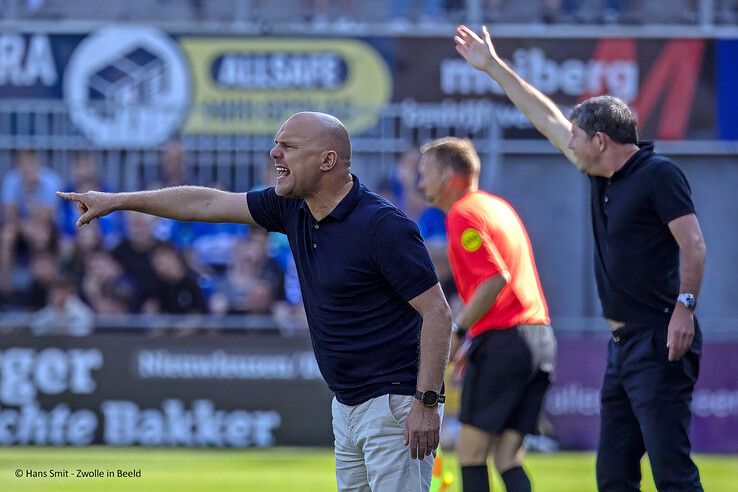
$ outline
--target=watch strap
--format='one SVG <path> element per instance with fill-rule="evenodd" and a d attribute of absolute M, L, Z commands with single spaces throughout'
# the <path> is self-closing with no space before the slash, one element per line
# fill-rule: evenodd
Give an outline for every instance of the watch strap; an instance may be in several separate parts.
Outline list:
<path fill-rule="evenodd" d="M 443 394 L 439 394 L 433 391 L 429 391 L 423 392 L 416 390 L 415 394 L 415 398 L 425 405 L 428 406 L 434 406 L 438 404 L 444 403 L 446 396 Z M 436 398 L 436 402 L 430 405 L 425 403 L 424 398 L 426 393 L 431 393 L 435 394 Z"/>

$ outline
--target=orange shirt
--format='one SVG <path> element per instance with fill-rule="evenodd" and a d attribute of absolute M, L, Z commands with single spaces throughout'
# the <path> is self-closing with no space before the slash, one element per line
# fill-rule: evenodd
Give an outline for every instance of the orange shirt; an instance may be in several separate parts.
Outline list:
<path fill-rule="evenodd" d="M 489 330 L 507 328 L 519 324 L 550 324 L 548 309 L 541 287 L 529 238 L 522 222 L 510 204 L 501 198 L 482 191 L 468 193 L 453 204 L 446 217 L 448 235 L 449 261 L 460 297 L 465 304 L 471 300 L 478 286 L 487 280 L 499 274 L 504 275 L 507 281 L 490 309 L 470 330 L 472 337 Z"/>

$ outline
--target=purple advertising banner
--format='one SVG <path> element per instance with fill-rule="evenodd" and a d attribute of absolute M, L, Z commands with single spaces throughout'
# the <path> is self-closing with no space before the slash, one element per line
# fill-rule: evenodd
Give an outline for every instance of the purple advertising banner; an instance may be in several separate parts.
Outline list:
<path fill-rule="evenodd" d="M 599 432 L 599 394 L 606 361 L 607 339 L 598 336 L 594 337 L 560 335 L 556 381 L 550 390 L 546 401 L 545 414 L 553 426 L 557 438 L 565 448 L 586 449 L 595 449 Z M 693 416 L 691 433 L 693 450 L 697 452 L 720 453 L 738 453 L 738 341 L 709 341 L 709 334 L 704 342 L 699 379 L 694 394 L 692 406 Z"/>

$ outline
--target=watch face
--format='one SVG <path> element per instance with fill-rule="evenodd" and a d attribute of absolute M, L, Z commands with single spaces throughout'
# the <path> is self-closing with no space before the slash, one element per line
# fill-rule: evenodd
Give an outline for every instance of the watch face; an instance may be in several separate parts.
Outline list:
<path fill-rule="evenodd" d="M 693 295 L 688 293 L 684 293 L 679 295 L 678 300 L 684 304 L 687 308 L 688 309 L 692 311 L 696 308 L 696 300 Z"/>
<path fill-rule="evenodd" d="M 422 403 L 426 405 L 427 406 L 431 406 L 436 404 L 438 400 L 438 396 L 436 392 L 432 391 L 427 391 L 423 393 L 422 399 Z"/>

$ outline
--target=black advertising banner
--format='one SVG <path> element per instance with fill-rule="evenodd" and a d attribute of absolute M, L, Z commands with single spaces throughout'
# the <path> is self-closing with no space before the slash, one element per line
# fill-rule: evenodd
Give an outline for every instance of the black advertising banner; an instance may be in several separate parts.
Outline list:
<path fill-rule="evenodd" d="M 495 41 L 497 51 L 516 72 L 552 99 L 567 112 L 576 104 L 591 96 L 609 94 L 622 98 L 637 112 L 642 139 L 716 139 L 715 107 L 716 103 L 714 68 L 715 60 L 714 41 L 699 39 L 542 39 L 500 39 Z M 471 67 L 456 53 L 453 43 L 446 39 L 411 38 L 398 41 L 395 56 L 393 100 L 402 104 L 402 120 L 411 126 L 427 125 L 460 127 L 472 134 L 493 123 L 498 124 L 507 138 L 536 138 L 540 137 L 520 112 L 516 110 L 496 83 L 486 74 Z"/>
<path fill-rule="evenodd" d="M 175 133 L 202 135 L 273 135 L 287 116 L 299 110 L 320 110 L 338 115 L 353 134 L 376 130 L 388 105 L 399 105 L 399 123 L 407 127 L 440 127 L 471 135 L 498 124 L 504 138 L 541 138 L 487 75 L 468 66 L 455 50 L 451 37 L 416 38 L 250 37 L 166 33 L 151 26 L 109 25 L 88 34 L 0 33 L 0 100 L 63 101 L 75 128 L 98 146 L 141 147 L 157 145 Z M 612 94 L 625 100 L 636 110 L 643 139 L 717 139 L 716 108 L 716 40 L 703 39 L 496 39 L 497 50 L 515 70 L 566 110 L 591 95 Z"/>
<path fill-rule="evenodd" d="M 286 338 L 270 335 L 220 335 L 193 337 L 150 337 L 133 334 L 104 334 L 81 338 L 55 337 L 3 336 L 0 351 L 0 445 L 78 445 L 101 444 L 126 446 L 263 447 L 277 445 L 326 446 L 332 443 L 330 402 L 333 396 L 321 377 L 308 338 Z"/>

